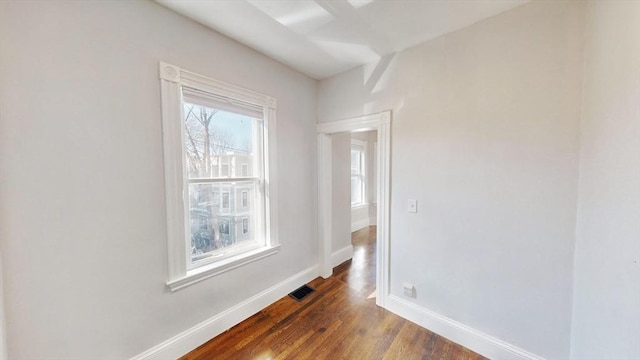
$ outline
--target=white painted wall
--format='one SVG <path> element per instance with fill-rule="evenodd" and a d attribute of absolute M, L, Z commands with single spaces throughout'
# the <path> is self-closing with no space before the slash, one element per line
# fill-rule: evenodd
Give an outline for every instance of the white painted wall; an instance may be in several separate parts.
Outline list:
<path fill-rule="evenodd" d="M 316 226 L 316 82 L 221 35 L 215 33 L 150 1 L 37 1 L 0 1 L 0 195 L 0 236 L 2 240 L 4 300 L 6 311 L 9 359 L 124 359 L 135 355 L 215 315 L 317 263 Z M 160 97 L 157 63 L 161 60 L 278 98 L 278 172 L 279 203 L 280 253 L 170 294 L 165 284 L 167 273 Z"/>
<path fill-rule="evenodd" d="M 351 224 L 350 228 L 351 232 L 353 232 L 369 226 L 369 205 L 367 204 L 362 206 L 352 207 L 350 212 Z"/>
<path fill-rule="evenodd" d="M 582 65 L 583 4 L 575 1 L 532 2 L 446 36 L 427 42 L 370 65 L 321 81 L 318 94 L 319 121 L 324 122 L 392 109 L 391 270 L 391 293 L 488 335 L 547 358 L 568 358 L 572 299 L 572 261 L 574 249 L 578 167 L 578 143 Z M 417 291 L 417 299 L 403 297 L 401 284 L 405 281 L 413 283 Z M 418 199 L 418 214 L 406 212 L 408 198 Z"/>
<path fill-rule="evenodd" d="M 576 247 L 574 265 L 574 303 L 571 358 L 576 359 L 640 359 L 640 1 L 589 1 L 587 7 L 584 84 L 582 107 L 579 192 Z"/>
<path fill-rule="evenodd" d="M 352 254 L 351 235 L 350 190 L 350 157 L 351 137 L 349 132 L 332 134 L 332 242 L 332 253 L 335 254 L 333 264 L 334 266 L 342 262 L 351 257 L 344 258 L 347 254 Z M 344 253 L 345 256 L 338 256 L 336 252 Z M 351 250 L 345 250 L 346 247 Z"/>

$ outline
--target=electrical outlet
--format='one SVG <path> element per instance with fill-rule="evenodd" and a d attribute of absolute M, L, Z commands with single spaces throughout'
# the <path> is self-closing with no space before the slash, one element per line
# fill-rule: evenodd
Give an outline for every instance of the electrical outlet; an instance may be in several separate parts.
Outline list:
<path fill-rule="evenodd" d="M 405 282 L 401 285 L 403 285 L 403 292 L 405 296 L 411 297 L 415 298 L 416 296 L 415 288 L 413 284 Z"/>

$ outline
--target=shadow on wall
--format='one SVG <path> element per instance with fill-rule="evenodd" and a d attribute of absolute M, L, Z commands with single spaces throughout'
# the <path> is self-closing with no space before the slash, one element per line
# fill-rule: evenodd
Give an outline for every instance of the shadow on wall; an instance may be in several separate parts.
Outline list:
<path fill-rule="evenodd" d="M 374 90 L 385 73 L 394 57 L 395 57 L 395 53 L 383 57 L 374 65 L 372 70 L 371 70 L 370 74 L 366 75 L 366 67 L 363 66 L 364 90 L 365 88 L 366 93 L 372 95 Z"/>
<path fill-rule="evenodd" d="M 392 67 L 392 63 L 400 56 L 396 53 L 382 57 L 378 62 L 367 65 L 361 66 L 363 88 L 362 89 L 362 103 L 361 114 L 371 114 L 389 110 L 393 110 L 393 117 L 396 118 L 403 108 L 405 104 L 405 100 L 404 96 L 399 96 L 388 88 L 388 81 L 391 77 Z"/>

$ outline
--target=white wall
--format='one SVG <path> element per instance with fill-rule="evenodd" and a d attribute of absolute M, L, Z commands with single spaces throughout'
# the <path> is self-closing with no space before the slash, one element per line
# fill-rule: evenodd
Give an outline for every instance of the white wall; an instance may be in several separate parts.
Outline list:
<path fill-rule="evenodd" d="M 151 1 L 0 1 L 0 179 L 0 236 L 2 240 L 4 294 L 9 359 L 124 359 L 135 355 L 317 263 L 316 226 L 316 81 L 311 79 L 176 14 Z M 280 253 L 170 294 L 165 284 L 167 272 L 160 95 L 157 65 L 160 60 L 278 98 L 278 165 Z"/>
<path fill-rule="evenodd" d="M 318 93 L 319 121 L 324 122 L 392 109 L 391 268 L 391 294 L 521 348 L 547 358 L 568 358 L 569 352 L 572 293 L 572 265 L 577 197 L 578 145 L 582 64 L 583 3 L 574 1 L 547 1 L 530 3 L 453 33 L 414 47 L 374 64 L 356 69 L 321 82 Z M 401 286 L 405 280 L 416 286 L 417 299 L 404 297 Z M 408 198 L 418 199 L 418 214 L 409 214 L 406 210 Z"/>
<path fill-rule="evenodd" d="M 350 145 L 351 138 L 348 132 L 332 134 L 332 232 L 332 251 L 334 260 L 332 261 L 334 266 L 350 258 L 352 253 L 351 243 L 350 188 Z M 335 254 L 338 252 L 343 255 Z"/>
<path fill-rule="evenodd" d="M 574 271 L 574 305 L 571 356 L 575 359 L 640 359 L 640 1 L 589 1 L 587 8 L 587 24 L 585 50 L 585 62 L 581 133 L 579 193 L 577 231 Z"/>

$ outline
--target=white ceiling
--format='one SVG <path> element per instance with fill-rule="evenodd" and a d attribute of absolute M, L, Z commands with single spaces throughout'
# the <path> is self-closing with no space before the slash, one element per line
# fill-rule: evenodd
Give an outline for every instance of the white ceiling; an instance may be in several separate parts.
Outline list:
<path fill-rule="evenodd" d="M 360 65 L 377 61 L 382 57 L 467 26 L 525 3 L 530 0 L 155 0 L 167 7 L 316 79 L 327 78 Z"/>

